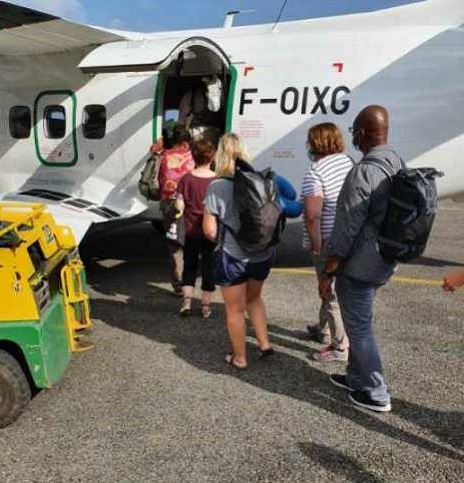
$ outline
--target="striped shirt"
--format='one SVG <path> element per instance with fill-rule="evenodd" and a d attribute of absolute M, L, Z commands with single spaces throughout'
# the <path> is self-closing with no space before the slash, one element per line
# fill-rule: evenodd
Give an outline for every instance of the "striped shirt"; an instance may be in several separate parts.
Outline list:
<path fill-rule="evenodd" d="M 351 158 L 342 153 L 338 153 L 324 157 L 310 166 L 303 179 L 302 192 L 302 199 L 309 197 L 322 192 L 323 197 L 323 201 L 321 217 L 321 237 L 323 241 L 327 240 L 330 236 L 334 225 L 338 197 L 345 179 L 354 164 Z M 304 229 L 303 245 L 308 248 L 310 244 L 307 231 Z"/>

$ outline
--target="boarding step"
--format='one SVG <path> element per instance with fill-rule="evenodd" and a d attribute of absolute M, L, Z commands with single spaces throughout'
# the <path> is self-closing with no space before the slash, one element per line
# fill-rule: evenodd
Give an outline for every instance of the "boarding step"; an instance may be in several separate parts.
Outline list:
<path fill-rule="evenodd" d="M 83 352 L 93 348 L 94 344 L 92 341 L 85 339 L 87 340 L 75 340 L 74 343 L 74 347 L 73 352 Z"/>
<path fill-rule="evenodd" d="M 88 334 L 83 331 L 88 331 L 92 325 L 92 321 L 90 317 L 90 310 L 89 297 L 84 291 L 82 282 L 83 276 L 83 266 L 81 260 L 73 260 L 64 266 L 61 273 L 61 277 L 67 323 L 69 344 L 72 352 L 84 351 L 90 349 L 93 345 L 87 338 Z"/>

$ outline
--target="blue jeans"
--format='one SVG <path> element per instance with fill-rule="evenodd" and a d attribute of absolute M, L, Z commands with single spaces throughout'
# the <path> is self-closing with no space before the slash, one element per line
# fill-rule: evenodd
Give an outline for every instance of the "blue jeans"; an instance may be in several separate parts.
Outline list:
<path fill-rule="evenodd" d="M 378 287 L 362 283 L 341 275 L 336 278 L 336 290 L 345 328 L 350 344 L 347 371 L 347 383 L 356 390 L 365 390 L 373 400 L 384 403 L 390 403 L 390 396 L 382 374 L 382 364 L 373 331 L 373 305 L 376 292 Z"/>

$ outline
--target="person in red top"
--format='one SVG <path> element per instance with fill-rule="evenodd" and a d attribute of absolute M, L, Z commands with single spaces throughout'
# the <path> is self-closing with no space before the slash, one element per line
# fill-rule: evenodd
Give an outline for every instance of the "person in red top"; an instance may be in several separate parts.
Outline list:
<path fill-rule="evenodd" d="M 160 207 L 163 218 L 166 235 L 171 262 L 171 283 L 175 292 L 181 295 L 182 291 L 183 251 L 182 247 L 184 242 L 179 221 L 180 214 L 176 202 L 178 183 L 183 176 L 194 169 L 195 163 L 190 148 L 190 143 L 191 139 L 188 131 L 183 124 L 176 124 L 173 130 L 173 147 L 162 151 L 158 178 L 160 186 L 161 202 Z"/>
<path fill-rule="evenodd" d="M 159 174 L 159 179 L 161 195 L 161 200 L 171 199 L 175 199 L 177 194 L 177 187 L 180 180 L 186 173 L 191 171 L 195 168 L 195 163 L 190 148 L 191 136 L 183 124 L 175 124 L 173 131 L 173 147 L 169 149 L 165 149 L 162 153 Z"/>
<path fill-rule="evenodd" d="M 196 168 L 190 173 L 184 175 L 178 185 L 177 194 L 178 204 L 183 206 L 184 225 L 185 229 L 184 260 L 184 266 L 182 280 L 183 299 L 180 311 L 181 316 L 190 316 L 199 259 L 201 256 L 202 294 L 202 318 L 209 318 L 211 314 L 210 304 L 212 294 L 215 289 L 213 254 L 216 245 L 205 237 L 202 230 L 204 207 L 204 201 L 208 187 L 215 178 L 215 173 L 210 169 L 215 155 L 215 146 L 210 142 L 199 142 L 194 145 L 193 153 L 196 164 Z"/>

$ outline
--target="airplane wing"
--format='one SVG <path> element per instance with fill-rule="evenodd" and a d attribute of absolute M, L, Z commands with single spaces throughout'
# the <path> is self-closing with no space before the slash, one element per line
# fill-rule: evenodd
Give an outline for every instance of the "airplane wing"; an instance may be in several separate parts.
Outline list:
<path fill-rule="evenodd" d="M 127 36 L 118 33 L 68 21 L 52 15 L 31 9 L 15 5 L 4 1 L 0 1 L 0 55 L 36 55 L 60 52 L 93 45 L 98 45 L 119 40 L 127 40 Z"/>

